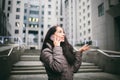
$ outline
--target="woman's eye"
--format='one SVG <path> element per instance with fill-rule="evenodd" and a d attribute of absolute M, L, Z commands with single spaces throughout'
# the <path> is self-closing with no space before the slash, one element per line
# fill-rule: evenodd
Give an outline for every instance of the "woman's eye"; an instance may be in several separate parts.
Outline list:
<path fill-rule="evenodd" d="M 59 31 L 59 33 L 62 33 L 62 31 Z"/>

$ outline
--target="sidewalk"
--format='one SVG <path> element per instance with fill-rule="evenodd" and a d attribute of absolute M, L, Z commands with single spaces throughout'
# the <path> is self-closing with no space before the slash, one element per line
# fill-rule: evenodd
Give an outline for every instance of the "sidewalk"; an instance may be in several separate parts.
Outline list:
<path fill-rule="evenodd" d="M 113 75 L 108 73 L 100 72 L 102 73 L 98 72 L 100 73 L 75 73 L 74 78 L 74 80 L 120 80 L 120 76 Z M 45 74 L 35 74 L 37 75 L 33 74 L 35 75 L 11 75 L 9 79 L 7 80 L 48 80 L 47 77 L 47 75 Z"/>

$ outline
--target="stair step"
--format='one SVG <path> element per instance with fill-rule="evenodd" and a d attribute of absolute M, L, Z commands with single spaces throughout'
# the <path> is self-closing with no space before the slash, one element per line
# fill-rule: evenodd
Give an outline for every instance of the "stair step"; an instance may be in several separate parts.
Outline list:
<path fill-rule="evenodd" d="M 16 63 L 12 66 L 42 66 L 44 65 L 40 62 L 42 61 L 20 61 Z M 89 63 L 83 62 L 81 66 L 96 66 L 92 63 Z"/>
<path fill-rule="evenodd" d="M 98 69 L 100 67 L 98 66 L 83 66 L 81 65 L 80 69 Z"/>
<path fill-rule="evenodd" d="M 82 62 L 82 66 L 94 66 L 96 64 L 92 63 Z"/>
<path fill-rule="evenodd" d="M 16 71 L 11 71 L 11 74 L 46 74 L 46 71 L 44 70 L 19 70 L 21 71 L 18 70 Z M 95 72 L 102 72 L 102 69 L 78 69 L 80 70 L 76 73 L 82 73 Z"/>
<path fill-rule="evenodd" d="M 14 65 L 13 70 L 24 70 L 37 69 L 41 69 L 39 70 L 44 69 L 45 69 L 45 67 L 41 65 L 42 66 L 15 66 Z M 98 69 L 100 67 L 96 66 L 81 66 L 80 69 Z"/>
<path fill-rule="evenodd" d="M 39 55 L 22 55 L 20 58 L 21 61 L 39 61 L 40 57 Z"/>
<path fill-rule="evenodd" d="M 18 67 L 31 66 L 32 67 L 33 66 L 37 66 L 35 67 L 40 66 L 38 67 L 43 66 L 41 62 L 39 61 L 20 61 L 12 65 L 15 67 L 15 66 Z"/>
<path fill-rule="evenodd" d="M 45 70 L 45 69 L 44 65 L 43 67 L 14 67 L 11 69 L 15 71 L 16 70 Z"/>
<path fill-rule="evenodd" d="M 38 50 L 26 50 L 24 54 L 23 52 L 20 58 L 20 61 L 14 64 L 12 69 L 11 74 L 19 74 L 17 75 L 21 74 L 23 75 L 26 74 L 46 74 L 45 68 L 42 63 L 43 62 L 39 61 L 40 57 L 40 51 Z M 98 66 L 97 66 L 93 63 L 82 62 L 80 69 L 79 68 L 78 73 L 82 73 L 95 72 L 100 72 L 103 70 L 98 68 L 100 67 Z"/>
<path fill-rule="evenodd" d="M 79 69 L 78 73 L 87 72 L 102 72 L 104 70 L 100 69 Z"/>
<path fill-rule="evenodd" d="M 11 74 L 45 74 L 47 72 L 44 70 L 22 70 L 24 71 L 20 70 L 22 71 L 11 71 Z"/>

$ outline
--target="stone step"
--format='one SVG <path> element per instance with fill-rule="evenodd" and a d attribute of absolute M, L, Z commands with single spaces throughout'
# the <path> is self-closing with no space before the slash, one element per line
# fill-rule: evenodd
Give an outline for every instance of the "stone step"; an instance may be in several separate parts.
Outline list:
<path fill-rule="evenodd" d="M 17 74 L 15 75 L 20 74 L 46 74 L 46 71 L 44 70 L 21 70 L 19 71 L 11 71 L 11 74 Z"/>
<path fill-rule="evenodd" d="M 22 52 L 22 55 L 40 55 L 40 50 L 25 50 L 23 54 Z"/>
<path fill-rule="evenodd" d="M 45 70 L 45 67 L 43 66 L 40 67 L 36 66 L 38 67 L 35 66 L 33 67 L 14 67 L 11 69 L 15 71 L 16 70 Z"/>
<path fill-rule="evenodd" d="M 11 74 L 45 74 L 46 72 L 44 67 L 40 61 L 21 61 L 17 62 L 17 63 L 13 65 L 13 70 L 12 68 Z M 98 68 L 100 67 L 96 66 L 92 63 L 90 63 L 82 62 L 82 64 L 78 72 L 80 73 L 85 72 L 83 73 L 90 72 L 101 72 L 102 70 Z"/>
<path fill-rule="evenodd" d="M 29 66 L 27 67 L 32 66 L 30 67 L 35 66 L 37 67 L 38 65 L 38 67 L 43 66 L 41 62 L 39 61 L 20 61 L 18 62 L 14 64 L 13 63 L 13 67 L 24 67 Z"/>
<path fill-rule="evenodd" d="M 45 67 L 41 65 L 42 66 L 15 66 L 11 69 L 14 70 L 45 70 Z M 80 69 L 99 69 L 99 67 L 97 66 L 81 66 Z"/>
<path fill-rule="evenodd" d="M 89 72 L 102 72 L 104 70 L 100 69 L 80 69 L 79 68 L 78 73 Z"/>
<path fill-rule="evenodd" d="M 22 55 L 20 58 L 21 61 L 39 61 L 40 57 L 39 55 Z"/>
<path fill-rule="evenodd" d="M 20 61 L 12 65 L 15 66 L 17 67 L 18 66 L 43 66 L 42 62 L 40 61 Z M 95 64 L 94 63 L 90 63 L 82 62 L 82 65 L 80 66 L 95 66 Z"/>
<path fill-rule="evenodd" d="M 46 71 L 44 70 L 20 70 L 14 71 L 15 70 L 11 71 L 11 74 L 46 74 Z M 82 73 L 95 72 L 102 72 L 102 69 L 79 69 L 77 73 Z"/>

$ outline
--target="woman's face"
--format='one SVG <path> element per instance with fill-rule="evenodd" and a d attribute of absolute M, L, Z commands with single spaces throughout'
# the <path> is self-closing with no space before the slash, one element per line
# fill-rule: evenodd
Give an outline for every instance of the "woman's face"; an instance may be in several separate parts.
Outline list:
<path fill-rule="evenodd" d="M 57 27 L 56 30 L 57 31 L 53 34 L 62 41 L 60 42 L 64 42 L 65 36 L 65 34 L 62 28 L 61 27 Z"/>

